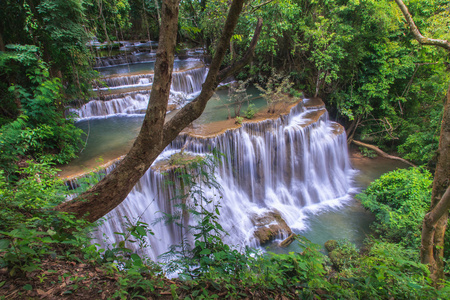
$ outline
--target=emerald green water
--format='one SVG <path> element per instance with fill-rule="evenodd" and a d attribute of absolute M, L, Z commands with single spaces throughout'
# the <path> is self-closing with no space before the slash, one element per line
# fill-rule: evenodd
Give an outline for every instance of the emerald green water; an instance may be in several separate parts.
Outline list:
<path fill-rule="evenodd" d="M 337 240 L 347 240 L 353 243 L 358 247 L 362 246 L 365 238 L 371 233 L 370 225 L 374 219 L 373 214 L 363 208 L 359 201 L 355 199 L 355 193 L 364 189 L 373 181 L 385 173 L 400 168 L 409 167 L 403 163 L 392 160 L 379 157 L 373 159 L 367 158 L 361 158 L 360 155 L 354 153 L 351 157 L 352 164 L 357 172 L 354 185 L 356 190 L 352 193 L 351 198 L 339 205 L 334 207 L 329 207 L 321 211 L 316 211 L 306 212 L 306 218 L 307 227 L 303 230 L 294 232 L 305 237 L 312 242 L 321 245 L 330 239 Z M 295 242 L 285 248 L 279 248 L 277 242 L 267 247 L 271 252 L 280 253 L 297 252 L 302 250 L 298 243 Z"/>
<path fill-rule="evenodd" d="M 76 126 L 82 129 L 85 133 L 85 146 L 77 159 L 74 160 L 66 166 L 64 166 L 64 173 L 80 173 L 84 172 L 127 153 L 138 134 L 141 126 L 144 119 L 144 115 L 121 115 L 102 118 L 89 119 L 77 122 Z M 199 119 L 195 120 L 196 124 L 207 124 L 212 122 L 226 120 L 228 116 L 228 110 L 226 105 L 230 105 L 231 116 L 234 117 L 234 106 L 229 104 L 228 88 L 217 91 L 215 96 L 208 103 L 204 112 Z M 255 109 L 258 110 L 266 107 L 266 102 L 263 98 L 259 97 L 259 92 L 256 88 L 252 87 L 247 91 L 250 96 L 250 103 L 255 104 Z M 243 103 L 241 110 L 241 116 L 247 108 L 247 103 Z M 168 119 L 177 112 L 175 111 L 168 115 Z"/>

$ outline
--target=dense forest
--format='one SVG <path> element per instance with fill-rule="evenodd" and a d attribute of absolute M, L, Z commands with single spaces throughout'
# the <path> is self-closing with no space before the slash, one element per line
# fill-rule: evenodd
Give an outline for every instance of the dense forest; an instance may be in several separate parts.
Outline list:
<path fill-rule="evenodd" d="M 414 0 L 404 1 L 376 0 L 258 0 L 254 1 L 192 0 L 8 0 L 0 2 L 0 278 L 0 298 L 103 298 L 121 299 L 162 297 L 177 299 L 241 298 L 264 299 L 304 298 L 311 299 L 444 299 L 450 297 L 447 261 L 450 257 L 450 241 L 446 233 L 450 198 L 449 126 L 450 78 L 450 4 L 443 0 Z M 280 93 L 323 99 L 331 118 L 345 126 L 348 144 L 356 143 L 364 154 L 371 157 L 376 151 L 405 160 L 418 167 L 386 173 L 357 196 L 363 206 L 374 213 L 373 233 L 361 249 L 346 241 L 330 241 L 325 244 L 326 251 L 305 239 L 296 237 L 304 252 L 284 254 L 262 253 L 254 249 L 239 250 L 223 242 L 224 231 L 217 221 L 220 206 L 211 209 L 201 204 L 192 211 L 202 217 L 196 227 L 195 244 L 189 250 L 180 245 L 170 250 L 171 262 L 163 266 L 129 250 L 126 243 L 136 243 L 145 248 L 145 235 L 154 235 L 151 224 L 129 219 L 129 231 L 121 233 L 124 241 L 102 250 L 91 243 L 90 233 L 96 228 L 98 220 L 120 203 L 165 147 L 188 125 L 200 115 L 220 82 L 232 75 L 235 80 L 254 84 L 265 91 L 283 86 Z M 80 186 L 75 197 L 56 175 L 57 168 L 76 158 L 85 143 L 85 133 L 75 125 L 74 116 L 67 113 L 69 107 L 78 107 L 89 101 L 101 79 L 94 66 L 100 59 L 130 55 L 119 50 L 125 41 L 158 41 L 154 80 L 143 126 L 131 152 L 114 171 L 90 189 L 92 182 Z M 203 48 L 203 60 L 209 63 L 209 72 L 200 95 L 165 124 L 174 57 L 194 48 Z M 193 198 L 198 197 L 198 181 L 215 186 L 212 163 L 207 159 L 186 163 L 186 188 Z M 173 270 L 180 275 L 175 279 L 165 278 Z"/>

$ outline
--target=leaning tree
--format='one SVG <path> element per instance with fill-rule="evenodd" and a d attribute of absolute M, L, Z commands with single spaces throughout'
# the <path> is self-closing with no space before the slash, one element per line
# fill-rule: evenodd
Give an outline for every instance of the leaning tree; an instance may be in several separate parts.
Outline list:
<path fill-rule="evenodd" d="M 179 0 L 164 0 L 161 9 L 161 22 L 159 44 L 156 56 L 154 80 L 146 113 L 140 132 L 129 152 L 116 168 L 97 184 L 71 201 L 60 204 L 56 209 L 60 211 L 72 213 L 89 221 L 93 222 L 104 216 L 122 202 L 134 186 L 169 143 L 187 126 L 201 115 L 208 101 L 213 95 L 219 83 L 248 64 L 252 58 L 262 26 L 262 19 L 258 20 L 253 37 L 248 50 L 240 60 L 234 62 L 228 67 L 221 69 L 221 65 L 224 58 L 244 4 L 246 0 L 233 0 L 230 6 L 229 11 L 206 78 L 199 96 L 180 110 L 174 117 L 167 121 L 165 119 L 170 91 L 178 26 Z"/>

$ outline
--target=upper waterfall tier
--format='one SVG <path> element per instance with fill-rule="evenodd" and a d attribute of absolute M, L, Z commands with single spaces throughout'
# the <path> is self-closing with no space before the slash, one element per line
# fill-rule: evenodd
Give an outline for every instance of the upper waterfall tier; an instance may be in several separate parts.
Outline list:
<path fill-rule="evenodd" d="M 229 234 L 225 241 L 235 244 L 258 246 L 254 235 L 255 221 L 259 217 L 275 213 L 280 215 L 291 228 L 298 230 L 304 228 L 304 209 L 335 204 L 348 194 L 351 184 L 352 170 L 348 158 L 346 136 L 341 126 L 328 120 L 327 113 L 319 99 L 302 101 L 290 109 L 290 112 L 278 118 L 262 120 L 245 123 L 238 127 L 207 136 L 194 135 L 187 132 L 182 134 L 169 145 L 152 168 L 150 168 L 120 206 L 108 214 L 106 222 L 100 226 L 97 239 L 101 244 L 103 234 L 109 238 L 108 243 L 118 242 L 120 238 L 113 232 L 126 232 L 124 215 L 131 220 L 140 216 L 140 221 L 152 224 L 164 213 L 172 214 L 176 212 L 176 201 L 169 201 L 176 194 L 176 187 L 165 184 L 166 179 L 157 167 L 172 154 L 182 149 L 192 155 L 203 155 L 209 152 L 212 147 L 225 154 L 226 158 L 221 161 L 215 175 L 221 187 L 219 191 L 210 190 L 204 191 L 209 199 L 215 198 L 221 205 L 219 221 Z M 160 222 L 151 226 L 156 235 L 148 238 L 152 248 L 135 250 L 144 251 L 153 259 L 168 250 L 169 246 L 180 242 L 182 237 L 179 228 L 175 225 L 166 225 Z"/>
<path fill-rule="evenodd" d="M 115 115 L 120 114 L 143 114 L 148 104 L 150 91 L 153 81 L 154 73 L 146 73 L 142 74 L 134 74 L 123 76 L 113 76 L 102 79 L 106 87 L 100 87 L 96 89 L 99 99 L 94 99 L 89 102 L 78 109 L 70 109 L 69 112 L 74 113 L 77 119 L 82 119 Z M 179 108 L 185 104 L 201 91 L 201 87 L 205 79 L 208 69 L 204 66 L 201 67 L 182 71 L 174 72 L 172 77 L 171 94 L 169 101 L 172 109 Z"/>

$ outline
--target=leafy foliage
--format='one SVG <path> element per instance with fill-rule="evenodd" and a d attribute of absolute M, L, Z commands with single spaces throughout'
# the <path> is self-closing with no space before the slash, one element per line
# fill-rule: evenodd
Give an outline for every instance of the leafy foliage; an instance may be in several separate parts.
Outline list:
<path fill-rule="evenodd" d="M 429 172 L 421 168 L 411 168 L 409 169 L 401 169 L 384 174 L 380 178 L 376 180 L 362 193 L 358 195 L 364 207 L 375 213 L 377 221 L 374 226 L 377 232 L 381 234 L 390 241 L 400 243 L 405 246 L 418 249 L 420 242 L 420 233 L 422 221 L 424 216 L 428 210 L 431 197 L 431 190 L 432 178 Z"/>
<path fill-rule="evenodd" d="M 56 0 L 40 0 L 31 2 L 25 1 L 2 1 L 0 12 L 0 27 L 2 35 L 2 45 L 17 45 L 13 47 L 35 47 L 35 54 L 47 63 L 51 79 L 59 77 L 65 88 L 65 96 L 70 97 L 83 97 L 88 94 L 90 87 L 89 80 L 95 75 L 90 66 L 90 55 L 87 49 L 86 44 L 88 37 L 83 1 L 77 0 L 60 1 Z M 6 78 L 0 75 L 6 84 L 20 84 L 14 76 L 23 76 L 29 72 L 10 74 Z"/>
<path fill-rule="evenodd" d="M 402 245 L 374 240 L 369 240 L 367 245 L 368 251 L 362 255 L 359 255 L 353 245 L 343 241 L 337 242 L 336 246 L 329 254 L 334 267 L 339 272 L 329 280 L 332 285 L 332 292 L 335 297 L 341 297 L 347 299 L 389 299 L 393 297 L 396 299 L 415 299 L 448 297 L 449 293 L 449 289 L 447 285 L 443 289 L 439 290 L 434 289 L 430 284 L 429 273 L 428 268 L 418 262 L 417 251 L 413 249 L 404 248 Z"/>
<path fill-rule="evenodd" d="M 2 145 L 0 155 L 0 169 L 4 170 L 7 177 L 14 174 L 17 169 L 17 161 L 24 158 L 34 159 L 40 162 L 52 162 L 61 164 L 67 162 L 74 157 L 80 145 L 82 131 L 76 128 L 70 119 L 65 119 L 61 109 L 62 101 L 62 86 L 59 78 L 51 78 L 46 64 L 36 56 L 38 49 L 33 46 L 17 46 L 8 47 L 13 51 L 0 53 L 0 63 L 3 67 L 0 75 L 8 77 L 21 70 L 26 74 L 8 88 L 6 100 L 9 101 L 11 107 L 15 106 L 13 118 L 0 127 L 0 144 Z"/>
<path fill-rule="evenodd" d="M 67 189 L 61 181 L 55 177 L 56 170 L 44 163 L 38 164 L 28 161 L 28 166 L 21 171 L 22 179 L 14 183 L 9 183 L 0 170 L 0 218 L 1 222 L 0 231 L 0 241 L 1 250 L 4 254 L 0 260 L 0 266 L 8 268 L 10 276 L 14 276 L 40 269 L 40 263 L 43 258 L 50 255 L 56 256 L 60 255 L 69 259 L 74 259 L 76 253 L 87 246 L 90 240 L 87 234 L 88 225 L 85 221 L 77 219 L 72 216 L 57 212 L 52 210 L 54 206 L 65 200 Z M 89 251 L 89 255 L 94 254 Z"/>
<path fill-rule="evenodd" d="M 275 111 L 275 105 L 278 103 L 286 103 L 292 100 L 290 94 L 293 83 L 290 80 L 289 76 L 277 72 L 273 69 L 272 74 L 267 80 L 267 82 L 264 82 L 264 87 L 258 84 L 254 85 L 263 93 L 262 96 L 267 102 L 269 112 L 274 113 Z"/>
<path fill-rule="evenodd" d="M 246 111 L 245 112 L 245 116 L 247 119 L 251 119 L 255 116 L 256 112 L 255 105 L 256 104 L 252 103 L 250 104 L 249 104 Z"/>

